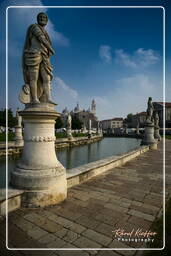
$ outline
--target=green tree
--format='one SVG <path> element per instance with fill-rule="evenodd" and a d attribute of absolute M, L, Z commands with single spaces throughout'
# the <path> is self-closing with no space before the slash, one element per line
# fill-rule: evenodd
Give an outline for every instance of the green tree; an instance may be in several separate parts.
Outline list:
<path fill-rule="evenodd" d="M 63 127 L 64 124 L 63 123 L 61 117 L 58 117 L 55 124 L 55 129 L 59 129 Z"/>
<path fill-rule="evenodd" d="M 126 120 L 127 118 L 127 122 L 131 122 L 132 120 L 133 115 L 134 114 L 130 113 L 128 114 Z"/>
<path fill-rule="evenodd" d="M 13 116 L 13 112 L 11 108 L 7 110 L 8 120 L 8 125 L 10 128 L 15 127 L 16 123 L 17 125 L 17 120 L 15 116 Z M 5 128 L 6 124 L 6 109 L 4 108 L 5 109 L 1 109 L 0 112 L 0 126 L 4 126 Z"/>
<path fill-rule="evenodd" d="M 73 116 L 72 117 L 72 128 L 73 130 L 77 129 L 81 129 L 83 124 L 78 118 L 79 117 Z"/>

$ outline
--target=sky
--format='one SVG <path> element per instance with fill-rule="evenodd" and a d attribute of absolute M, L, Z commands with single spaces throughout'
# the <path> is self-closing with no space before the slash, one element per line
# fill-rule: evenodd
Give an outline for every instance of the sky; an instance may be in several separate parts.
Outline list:
<path fill-rule="evenodd" d="M 151 96 L 154 101 L 163 101 L 163 9 L 161 8 L 49 8 L 45 6 L 65 5 L 66 6 L 80 5 L 109 6 L 125 5 L 129 6 L 134 5 L 144 6 L 148 5 L 163 6 L 166 8 L 166 101 L 171 101 L 170 76 L 168 71 L 171 67 L 171 55 L 169 47 L 171 41 L 168 33 L 170 24 L 168 15 L 170 7 L 167 0 L 130 0 L 125 1 L 105 0 L 80 1 L 68 0 L 59 1 L 43 0 L 6 0 L 1 2 L 1 13 L 0 20 L 1 24 L 0 45 L 0 52 L 1 100 L 0 107 L 5 107 L 5 44 L 6 40 L 5 25 L 5 8 L 12 5 L 26 5 L 41 6 L 45 8 L 8 8 L 8 106 L 14 110 L 18 107 L 23 110 L 24 106 L 18 101 L 18 95 L 24 82 L 22 73 L 21 60 L 23 46 L 27 29 L 30 24 L 36 23 L 36 16 L 41 11 L 45 11 L 50 19 L 46 28 L 52 41 L 53 47 L 55 51 L 55 55 L 51 57 L 54 77 L 52 81 L 52 98 L 58 105 L 56 110 L 60 112 L 66 107 L 71 111 L 75 106 L 78 101 L 81 108 L 88 109 L 94 97 L 97 105 L 97 115 L 99 120 L 117 117 L 125 117 L 129 112 L 134 114 L 146 110 L 148 97 Z"/>

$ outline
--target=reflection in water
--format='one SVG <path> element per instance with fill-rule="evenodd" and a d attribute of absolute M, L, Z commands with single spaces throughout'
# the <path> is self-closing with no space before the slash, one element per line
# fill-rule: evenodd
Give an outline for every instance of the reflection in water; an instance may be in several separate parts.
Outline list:
<path fill-rule="evenodd" d="M 141 140 L 133 138 L 104 138 L 104 139 L 95 143 L 90 144 L 77 147 L 70 148 L 64 149 L 57 151 L 57 155 L 60 162 L 68 169 L 69 169 L 85 164 L 105 158 L 114 155 L 119 155 L 127 152 L 134 149 L 138 148 L 140 145 Z"/>
<path fill-rule="evenodd" d="M 67 168 L 65 169 L 70 169 L 91 162 L 95 161 L 114 155 L 119 155 L 125 153 L 129 151 L 137 148 L 140 146 L 141 140 L 132 138 L 104 138 L 104 139 L 95 143 L 69 148 L 65 148 L 57 150 L 57 154 L 58 160 Z M 6 164 L 5 159 L 1 159 L 0 164 L 1 169 L 0 188 L 5 187 L 6 168 Z M 11 174 L 10 173 L 15 166 L 16 162 L 17 162 L 17 158 L 13 157 L 11 158 L 10 156 L 8 163 L 8 173 Z"/>

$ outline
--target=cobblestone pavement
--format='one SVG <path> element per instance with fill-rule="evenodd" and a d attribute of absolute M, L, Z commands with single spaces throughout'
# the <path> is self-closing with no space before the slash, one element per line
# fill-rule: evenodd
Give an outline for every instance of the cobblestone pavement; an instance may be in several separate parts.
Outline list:
<path fill-rule="evenodd" d="M 112 169 L 101 175 L 97 176 L 86 182 L 76 186 L 68 190 L 68 196 L 67 200 L 58 205 L 39 209 L 20 209 L 9 214 L 8 237 L 8 247 L 13 248 L 85 248 L 85 250 L 81 251 L 72 250 L 68 251 L 58 250 L 35 251 L 35 250 L 30 251 L 22 249 L 21 251 L 12 251 L 5 249 L 5 221 L 1 220 L 0 226 L 1 244 L 1 255 L 22 255 L 29 256 L 33 255 L 64 256 L 75 256 L 79 255 L 84 256 L 94 255 L 99 256 L 140 255 L 141 251 L 133 250 L 116 250 L 110 251 L 90 250 L 86 250 L 86 248 L 124 248 L 129 249 L 139 247 L 145 247 L 144 242 L 126 242 L 116 240 L 114 231 L 118 228 L 125 229 L 128 233 L 132 230 L 142 229 L 144 231 L 150 229 L 152 222 L 162 213 L 163 195 L 163 165 L 162 161 L 163 157 L 162 143 L 161 142 L 157 151 L 149 151 L 120 167 Z M 166 173 L 171 165 L 171 141 L 166 140 Z M 171 174 L 167 173 L 166 184 L 166 191 L 168 191 L 171 181 Z"/>

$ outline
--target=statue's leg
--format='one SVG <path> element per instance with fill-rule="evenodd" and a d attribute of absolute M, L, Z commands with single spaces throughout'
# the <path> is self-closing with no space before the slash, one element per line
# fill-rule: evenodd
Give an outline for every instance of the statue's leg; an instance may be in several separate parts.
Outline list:
<path fill-rule="evenodd" d="M 39 99 L 38 101 L 37 92 L 37 84 L 39 72 L 39 65 L 38 65 L 31 67 L 30 65 L 28 69 L 28 70 L 30 78 L 30 87 L 32 99 L 32 103 L 40 103 Z"/>
<path fill-rule="evenodd" d="M 40 71 L 43 82 L 43 87 L 44 93 L 46 100 L 46 102 L 53 103 L 51 100 L 51 96 L 50 83 L 51 79 L 50 81 L 50 75 L 48 74 L 47 73 L 44 67 L 43 66 L 42 64 L 40 70 Z"/>

